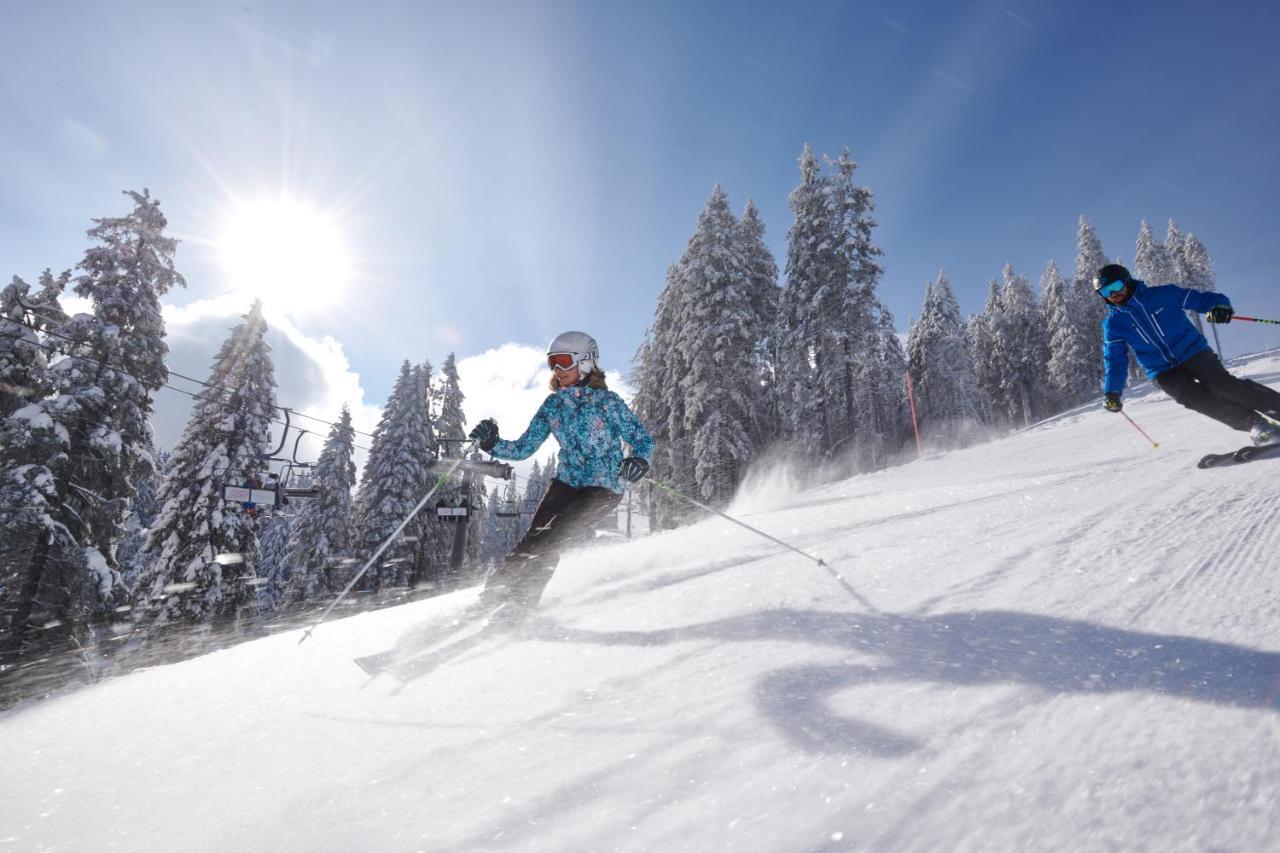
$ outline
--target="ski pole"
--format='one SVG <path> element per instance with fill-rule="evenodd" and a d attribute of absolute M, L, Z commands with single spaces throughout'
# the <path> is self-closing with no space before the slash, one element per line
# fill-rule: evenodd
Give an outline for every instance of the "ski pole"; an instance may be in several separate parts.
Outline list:
<path fill-rule="evenodd" d="M 847 592 L 871 612 L 879 612 L 875 605 L 862 596 L 843 576 L 822 559 L 813 556 L 773 536 L 677 491 L 656 479 L 650 479 L 651 485 L 720 517 L 801 555 L 823 567 Z"/>
<path fill-rule="evenodd" d="M 1280 320 L 1264 319 L 1257 318 L 1238 315 L 1233 315 L 1231 319 L 1236 320 L 1268 324 L 1273 324 L 1280 325 Z"/>
<path fill-rule="evenodd" d="M 1154 441 L 1127 413 L 1121 410 L 1121 413 L 1130 424 L 1152 444 L 1153 448 L 1158 448 L 1159 446 L 1158 442 Z"/>
<path fill-rule="evenodd" d="M 821 559 L 813 556 L 777 538 L 739 520 L 725 513 L 713 508 L 677 491 L 658 480 L 650 480 L 653 485 L 674 496 L 690 503 L 704 510 L 715 514 L 754 533 L 770 540 L 815 562 L 820 566 L 829 567 L 827 563 Z"/>
<path fill-rule="evenodd" d="M 371 557 L 346 585 L 337 598 L 326 608 L 317 621 L 306 630 L 298 642 L 300 646 L 326 618 L 374 563 L 407 526 L 430 499 L 452 475 L 466 458 L 466 454 L 474 447 L 474 440 L 465 447 L 457 460 L 437 480 L 433 486 L 403 520 L 392 534 L 386 538 Z"/>

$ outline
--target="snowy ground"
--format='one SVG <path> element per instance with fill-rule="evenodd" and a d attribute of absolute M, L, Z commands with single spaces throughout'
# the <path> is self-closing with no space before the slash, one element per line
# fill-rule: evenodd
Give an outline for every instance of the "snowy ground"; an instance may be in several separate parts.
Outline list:
<path fill-rule="evenodd" d="M 452 657 L 412 656 L 401 664 L 404 685 L 385 675 L 370 681 L 351 658 L 393 649 L 412 655 L 418 635 L 470 601 L 468 591 L 324 625 L 301 647 L 297 631 L 123 677 L 0 714 L 0 850 L 280 851 L 285 850 L 690 850 L 1275 850 L 1280 836 L 1280 494 L 1280 460 L 1200 472 L 1193 463 L 1202 453 L 1236 447 L 1242 438 L 1149 390 L 1129 396 L 1126 410 L 1162 443 L 1154 450 L 1121 418 L 1092 408 L 993 443 L 795 495 L 746 519 L 825 558 L 844 575 L 844 586 L 823 569 L 715 518 L 683 530 L 566 556 L 537 619 L 517 635 L 483 637 Z M 1280 356 L 1245 361 L 1237 370 L 1280 387 Z"/>

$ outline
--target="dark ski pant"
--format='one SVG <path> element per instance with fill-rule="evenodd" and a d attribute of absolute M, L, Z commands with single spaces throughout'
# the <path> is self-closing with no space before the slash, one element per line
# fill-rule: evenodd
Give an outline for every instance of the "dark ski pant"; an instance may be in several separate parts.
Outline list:
<path fill-rule="evenodd" d="M 1156 375 L 1155 382 L 1179 404 L 1215 419 L 1237 430 L 1249 430 L 1257 418 L 1256 412 L 1261 412 L 1275 418 L 1280 418 L 1280 393 L 1267 386 L 1251 380 L 1235 377 L 1227 371 L 1215 353 L 1204 350 L 1179 365 Z"/>
<path fill-rule="evenodd" d="M 617 508 L 622 496 L 604 487 L 572 487 L 554 478 L 534 515 L 528 532 L 490 577 L 478 603 L 485 607 L 505 601 L 523 610 L 535 607 L 552 576 L 563 550 L 591 539 L 595 528 Z"/>

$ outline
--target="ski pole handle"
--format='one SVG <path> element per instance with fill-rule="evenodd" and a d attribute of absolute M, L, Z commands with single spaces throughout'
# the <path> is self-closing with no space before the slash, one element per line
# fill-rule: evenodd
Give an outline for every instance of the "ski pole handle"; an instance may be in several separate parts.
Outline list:
<path fill-rule="evenodd" d="M 1280 325 L 1280 320 L 1263 319 L 1239 315 L 1235 315 L 1231 318 L 1234 320 L 1268 324 Z"/>
<path fill-rule="evenodd" d="M 1154 440 L 1125 412 L 1121 409 L 1121 413 L 1125 418 L 1146 440 L 1152 444 L 1153 448 L 1158 448 L 1159 444 Z"/>

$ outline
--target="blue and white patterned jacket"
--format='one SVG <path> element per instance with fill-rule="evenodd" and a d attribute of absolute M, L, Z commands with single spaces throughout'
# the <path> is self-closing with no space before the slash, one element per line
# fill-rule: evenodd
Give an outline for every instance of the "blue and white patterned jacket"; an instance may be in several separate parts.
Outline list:
<path fill-rule="evenodd" d="M 514 441 L 499 440 L 489 452 L 496 458 L 508 460 L 526 459 L 541 446 L 549 434 L 553 434 L 560 445 L 556 478 L 573 487 L 599 486 L 622 493 L 618 470 L 624 456 L 619 442 L 625 441 L 631 448 L 631 454 L 652 462 L 653 441 L 646 428 L 616 393 L 580 385 L 560 389 L 546 398 L 522 436 Z"/>

